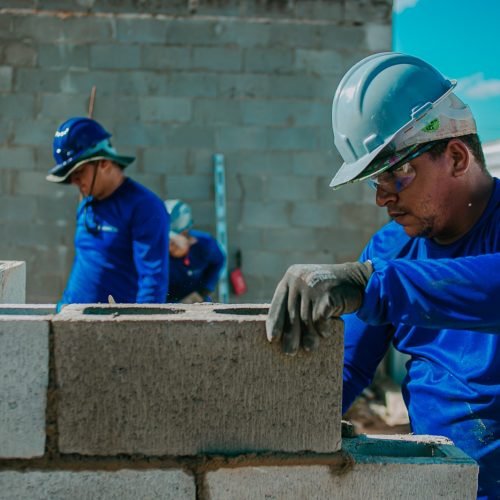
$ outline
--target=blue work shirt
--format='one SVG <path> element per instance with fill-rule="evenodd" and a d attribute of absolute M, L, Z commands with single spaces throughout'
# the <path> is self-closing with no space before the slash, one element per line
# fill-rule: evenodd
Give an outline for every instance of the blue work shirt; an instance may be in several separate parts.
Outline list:
<path fill-rule="evenodd" d="M 388 224 L 375 234 L 365 249 L 360 260 L 372 259 L 374 272 L 368 283 L 362 307 L 354 314 L 345 316 L 345 360 L 342 410 L 346 411 L 357 395 L 371 382 L 376 368 L 391 342 L 397 350 L 410 356 L 402 389 L 413 433 L 446 436 L 480 464 L 479 498 L 500 499 L 500 181 L 495 179 L 494 191 L 482 216 L 468 233 L 452 244 L 440 245 L 430 239 L 408 237 L 401 226 L 394 222 Z"/>
<path fill-rule="evenodd" d="M 131 179 L 127 178 L 109 197 L 98 201 L 89 196 L 81 201 L 77 210 L 77 222 L 75 238 L 75 256 L 70 276 L 60 304 L 81 303 L 107 303 L 110 294 L 117 303 L 164 303 L 168 289 L 168 250 L 169 216 L 161 199 L 151 191 Z"/>
<path fill-rule="evenodd" d="M 190 248 L 188 254 L 182 258 L 175 258 L 170 255 L 170 279 L 168 297 L 167 302 L 178 302 L 191 293 L 196 292 L 200 293 L 204 290 L 213 291 L 220 276 L 221 271 L 225 263 L 225 256 L 216 239 L 208 233 L 196 230 L 190 230 L 189 234 L 197 240 Z M 210 300 L 208 296 L 203 298 Z"/>

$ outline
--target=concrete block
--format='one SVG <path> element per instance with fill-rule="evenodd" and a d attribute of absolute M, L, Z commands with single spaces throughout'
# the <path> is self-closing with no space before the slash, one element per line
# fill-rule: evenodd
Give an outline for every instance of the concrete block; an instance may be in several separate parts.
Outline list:
<path fill-rule="evenodd" d="M 87 70 L 89 67 L 89 62 L 90 58 L 89 53 L 89 45 L 76 45 L 66 42 L 55 44 L 40 44 L 38 48 L 38 62 L 41 67 L 48 68 L 79 68 Z"/>
<path fill-rule="evenodd" d="M 233 72 L 241 71 L 242 67 L 242 61 L 243 57 L 242 50 L 238 47 L 216 47 L 212 48 L 208 47 L 194 47 L 192 54 L 192 68 L 213 71 L 220 71 Z"/>
<path fill-rule="evenodd" d="M 268 131 L 260 127 L 218 127 L 215 132 L 215 145 L 218 150 L 224 151 L 251 150 L 264 150 L 267 148 L 268 138 Z"/>
<path fill-rule="evenodd" d="M 4 46 L 4 62 L 9 65 L 17 67 L 22 66 L 27 66 L 34 67 L 36 64 L 36 49 L 31 45 L 19 42 L 13 42 L 11 43 L 6 43 Z"/>
<path fill-rule="evenodd" d="M 26 286 L 26 263 L 21 261 L 0 261 L 0 303 L 20 304 L 25 302 Z"/>
<path fill-rule="evenodd" d="M 191 47 L 172 47 L 161 45 L 147 45 L 142 47 L 142 66 L 145 68 L 159 70 L 186 70 L 192 67 L 191 53 L 192 51 Z"/>
<path fill-rule="evenodd" d="M 135 16 L 133 17 L 120 17 L 115 19 L 116 27 L 116 40 L 120 42 L 133 43 L 164 43 L 168 27 L 173 20 L 151 18 L 153 17 L 143 18 Z"/>
<path fill-rule="evenodd" d="M 13 82 L 13 67 L 9 66 L 0 66 L 0 92 L 9 92 L 12 90 Z"/>
<path fill-rule="evenodd" d="M 166 82 L 166 89 L 165 93 L 171 96 L 206 97 L 214 97 L 217 95 L 218 79 L 218 75 L 214 74 L 199 72 L 193 73 L 173 72 L 166 75 L 160 75 Z"/>
<path fill-rule="evenodd" d="M 167 175 L 166 180 L 166 187 L 169 197 L 193 200 L 211 200 L 214 189 L 213 177 L 204 175 Z"/>
<path fill-rule="evenodd" d="M 303 202 L 293 205 L 293 207 L 290 219 L 293 226 L 302 227 L 315 227 L 328 228 L 331 230 L 340 224 L 339 220 L 340 218 L 338 208 L 335 204 L 325 202 L 321 203 L 317 202 Z"/>
<path fill-rule="evenodd" d="M 405 500 L 437 498 L 453 500 L 458 499 L 476 499 L 478 467 L 476 463 L 452 444 L 443 442 L 432 436 L 413 436 L 417 441 L 384 439 L 373 439 L 361 436 L 356 438 L 342 440 L 347 444 L 347 460 L 344 467 L 340 467 L 338 458 L 324 458 L 315 464 L 312 456 L 308 465 L 297 464 L 288 466 L 284 459 L 281 465 L 228 468 L 207 473 L 206 480 L 209 499 L 225 499 L 252 500 L 256 498 L 285 498 L 289 500 L 301 500 L 305 498 L 347 500 L 385 500 L 390 497 Z"/>
<path fill-rule="evenodd" d="M 282 228 L 289 227 L 290 221 L 290 205 L 286 202 L 278 202 L 262 203 L 247 202 L 243 208 L 243 214 L 241 222 L 241 227 L 270 228 Z"/>
<path fill-rule="evenodd" d="M 0 306 L 0 458 L 29 458 L 44 455 L 45 439 L 45 423 L 46 395 L 48 383 L 48 368 L 49 352 L 48 339 L 50 314 L 54 312 L 54 306 L 40 305 L 16 306 Z M 0 496 L 6 490 L 0 486 Z"/>
<path fill-rule="evenodd" d="M 66 471 L 36 471 L 32 470 L 24 472 L 10 471 L 0 472 L 0 500 L 10 500 L 14 498 L 18 500 L 85 500 L 89 499 L 122 500 L 135 500 L 139 499 L 158 500 L 196 500 L 196 491 L 194 478 L 182 471 L 175 470 L 140 470 Z"/>
<path fill-rule="evenodd" d="M 270 149 L 283 149 L 289 151 L 313 151 L 318 149 L 318 131 L 316 127 L 298 127 L 294 128 L 271 128 L 267 129 L 267 133 L 268 145 Z"/>
<path fill-rule="evenodd" d="M 217 88 L 217 95 L 222 97 L 239 98 L 268 97 L 269 95 L 271 84 L 271 77 L 266 74 L 221 74 L 217 76 L 218 81 Z"/>
<path fill-rule="evenodd" d="M 106 455 L 143 453 L 149 455 L 189 455 L 209 453 L 231 454 L 271 450 L 289 452 L 304 450 L 323 452 L 337 451 L 340 446 L 340 409 L 343 338 L 338 334 L 324 341 L 320 350 L 312 355 L 302 352 L 292 358 L 282 355 L 279 345 L 269 345 L 265 335 L 265 317 L 267 306 L 256 304 L 237 305 L 188 305 L 68 306 L 53 319 L 58 395 L 58 416 L 59 448 L 62 453 L 77 453 L 87 455 Z"/>
<path fill-rule="evenodd" d="M 237 125 L 242 123 L 241 116 L 241 110 L 242 102 L 228 99 L 195 99 L 193 102 L 193 119 L 198 124 L 214 126 L 212 125 Z"/>
<path fill-rule="evenodd" d="M 0 157 L 0 169 L 27 170 L 34 170 L 34 152 L 32 148 L 28 147 L 16 147 L 12 148 L 6 147 L 2 147 Z M 4 110 L 2 101 L 0 97 L 0 106 L 2 110 Z M 20 108 L 23 109 L 22 100 L 20 98 Z M 6 106 L 8 109 L 9 105 Z"/>
<path fill-rule="evenodd" d="M 258 48 L 246 49 L 244 55 L 244 71 L 252 73 L 291 72 L 293 67 L 294 53 L 293 49 L 288 47 L 275 49 L 267 47 L 265 48 Z"/>
<path fill-rule="evenodd" d="M 140 100 L 140 122 L 188 122 L 191 118 L 191 101 L 186 98 L 181 98 L 161 97 L 152 96 L 148 97 L 142 97 Z"/>
<path fill-rule="evenodd" d="M 263 100 L 253 99 L 251 100 L 241 101 L 241 111 L 244 124 L 253 125 L 271 125 L 291 127 L 296 126 L 317 126 L 326 127 L 330 119 L 331 108 L 331 104 L 326 102 L 302 101 L 289 99 L 271 100 Z"/>
<path fill-rule="evenodd" d="M 90 68 L 111 69 L 136 69 L 141 67 L 141 48 L 136 45 L 127 45 L 123 44 L 117 45 L 100 44 L 90 45 Z"/>

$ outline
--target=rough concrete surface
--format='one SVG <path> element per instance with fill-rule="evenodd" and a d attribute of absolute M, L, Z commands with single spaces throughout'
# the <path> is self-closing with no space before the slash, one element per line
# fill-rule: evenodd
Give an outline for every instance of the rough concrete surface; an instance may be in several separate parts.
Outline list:
<path fill-rule="evenodd" d="M 120 470 L 118 471 L 32 471 L 22 472 L 6 471 L 0 472 L 0 500 L 109 500 L 136 500 L 140 499 L 157 500 L 194 500 L 196 496 L 194 479 L 181 470 Z"/>
<path fill-rule="evenodd" d="M 207 474 L 206 483 L 209 500 L 242 500 L 268 499 L 279 500 L 328 499 L 345 500 L 385 500 L 389 499 L 408 500 L 420 499 L 427 500 L 431 498 L 471 500 L 476 498 L 478 469 L 476 463 L 448 441 L 435 439 L 431 436 L 416 437 L 407 441 L 402 436 L 395 440 L 385 439 L 371 439 L 361 435 L 359 438 L 345 439 L 353 465 L 339 473 L 334 471 L 327 465 L 268 466 L 221 469 Z"/>
<path fill-rule="evenodd" d="M 341 395 L 341 371 L 343 355 L 343 340 L 340 334 L 321 342 L 320 350 L 313 354 L 300 353 L 295 357 L 283 356 L 278 345 L 269 345 L 265 335 L 265 315 L 265 306 L 249 306 L 195 305 L 179 307 L 165 305 L 150 307 L 149 311 L 163 314 L 144 314 L 148 306 L 103 307 L 90 309 L 99 314 L 82 314 L 83 306 L 70 306 L 54 317 L 55 355 L 58 389 L 58 427 L 60 452 L 92 455 L 105 455 L 141 453 L 151 455 L 192 455 L 202 453 L 235 453 L 265 451 L 299 451 L 332 452 L 340 449 Z"/>
<path fill-rule="evenodd" d="M 45 443 L 45 416 L 49 353 L 48 346 L 49 322 L 46 316 L 21 315 L 5 314 L 7 308 L 0 308 L 0 458 L 25 458 L 43 455 Z M 21 309 L 26 312 L 26 306 Z"/>
<path fill-rule="evenodd" d="M 26 263 L 22 261 L 0 261 L 0 303 L 17 304 L 25 303 L 26 291 Z"/>

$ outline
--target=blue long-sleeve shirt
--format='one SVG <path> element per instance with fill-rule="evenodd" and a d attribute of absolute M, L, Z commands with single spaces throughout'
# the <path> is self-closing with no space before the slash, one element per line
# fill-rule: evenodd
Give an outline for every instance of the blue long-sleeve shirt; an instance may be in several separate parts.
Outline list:
<path fill-rule="evenodd" d="M 168 252 L 169 216 L 161 199 L 151 191 L 131 179 L 126 178 L 119 188 L 108 197 L 102 200 L 95 200 L 90 197 L 85 198 L 78 206 L 75 240 L 75 256 L 70 276 L 60 304 L 81 303 L 107 303 L 110 294 L 117 303 L 164 303 L 167 295 L 169 263 Z"/>
<path fill-rule="evenodd" d="M 413 433 L 447 436 L 480 464 L 479 498 L 500 498 L 500 181 L 495 179 L 494 191 L 482 216 L 472 229 L 457 241 L 449 245 L 440 245 L 426 238 L 409 238 L 399 224 L 391 222 L 376 233 L 365 249 L 360 260 L 372 259 L 374 272 L 368 283 L 362 307 L 354 314 L 345 316 L 345 358 L 343 400 L 344 412 L 364 387 L 371 382 L 376 368 L 391 342 L 400 351 L 409 355 L 406 377 L 402 384 L 403 396 L 407 405 Z"/>
<path fill-rule="evenodd" d="M 178 258 L 170 257 L 170 278 L 168 298 L 168 302 L 178 302 L 188 295 L 193 292 L 212 291 L 214 290 L 226 260 L 225 256 L 216 239 L 208 233 L 196 230 L 190 230 L 190 235 L 198 240 L 190 248 L 186 257 L 182 258 Z"/>

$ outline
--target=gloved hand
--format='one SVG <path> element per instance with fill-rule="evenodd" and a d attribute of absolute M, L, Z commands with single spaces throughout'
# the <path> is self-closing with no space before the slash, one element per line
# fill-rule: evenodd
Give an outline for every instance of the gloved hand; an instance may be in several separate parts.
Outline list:
<path fill-rule="evenodd" d="M 344 314 L 354 312 L 361 306 L 366 285 L 373 271 L 371 262 L 367 261 L 363 263 L 357 262 L 332 265 L 294 265 L 289 268 L 278 285 L 274 294 L 266 323 L 267 338 L 271 342 L 282 340 L 283 351 L 288 354 L 295 355 L 301 345 L 307 351 L 315 349 L 319 343 L 319 337 L 327 337 L 343 328 L 343 322 L 339 317 Z"/>

